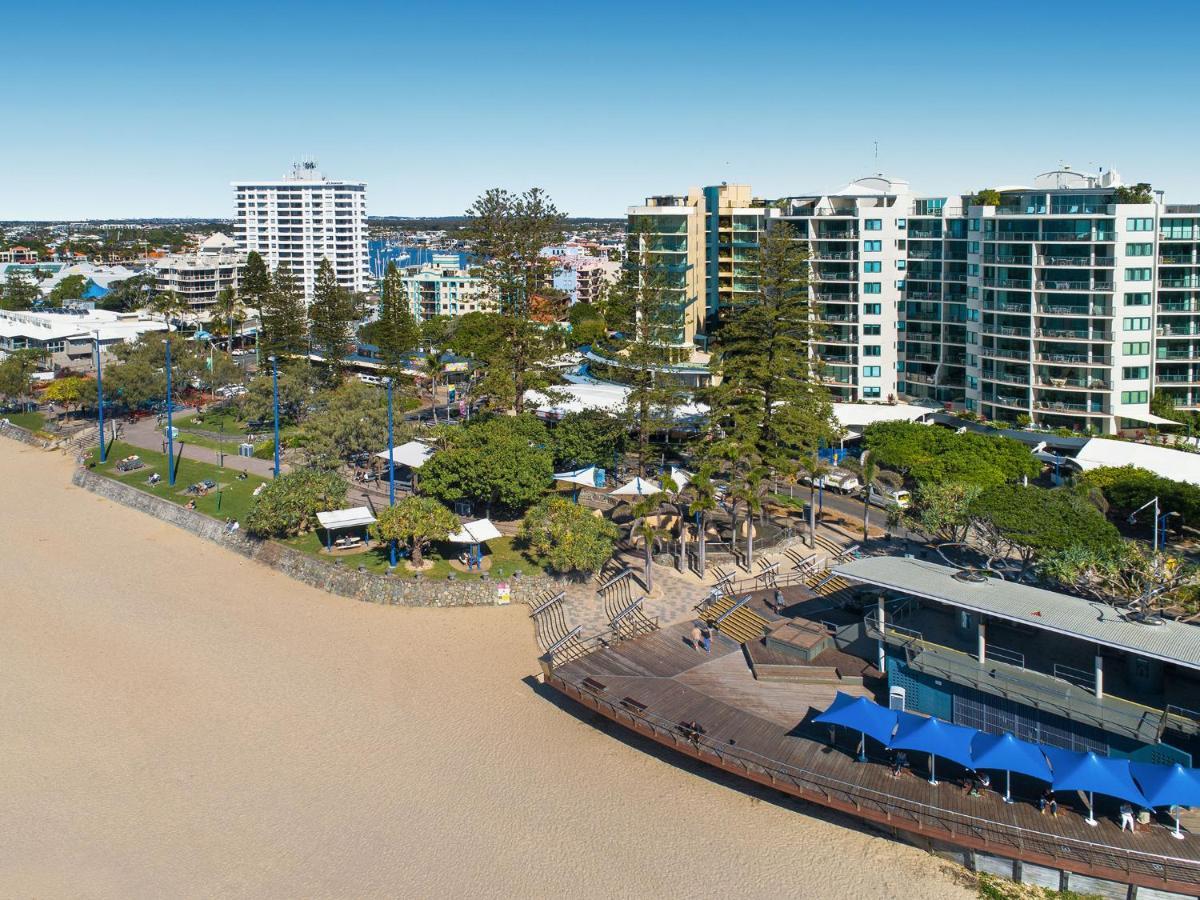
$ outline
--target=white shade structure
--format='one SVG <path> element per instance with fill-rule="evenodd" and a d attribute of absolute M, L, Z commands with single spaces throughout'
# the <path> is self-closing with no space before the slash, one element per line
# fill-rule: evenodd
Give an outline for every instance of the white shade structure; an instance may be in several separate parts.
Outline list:
<path fill-rule="evenodd" d="M 567 472 L 555 473 L 553 477 L 557 481 L 589 487 L 595 487 L 597 483 L 597 466 L 590 466 L 583 469 Z"/>
<path fill-rule="evenodd" d="M 611 491 L 611 495 L 629 496 L 647 496 L 660 493 L 662 492 L 662 488 L 658 483 L 642 478 L 639 476 Z"/>
<path fill-rule="evenodd" d="M 321 527 L 330 530 L 368 526 L 376 522 L 376 519 L 368 507 L 356 507 L 338 510 L 318 512 L 316 516 Z"/>
<path fill-rule="evenodd" d="M 502 537 L 502 535 L 489 519 L 485 518 L 477 521 L 465 523 L 460 531 L 449 536 L 448 540 L 453 543 L 472 544 L 477 544 Z"/>
<path fill-rule="evenodd" d="M 692 474 L 678 467 L 672 466 L 670 472 L 670 478 L 674 485 L 674 489 L 668 484 L 663 485 L 666 489 L 674 491 L 680 491 L 688 485 L 692 479 Z"/>
<path fill-rule="evenodd" d="M 412 469 L 419 469 L 436 453 L 436 449 L 419 441 L 410 441 L 392 449 L 392 459 L 395 464 L 408 467 Z M 384 450 L 374 455 L 385 460 L 389 457 L 388 451 Z"/>

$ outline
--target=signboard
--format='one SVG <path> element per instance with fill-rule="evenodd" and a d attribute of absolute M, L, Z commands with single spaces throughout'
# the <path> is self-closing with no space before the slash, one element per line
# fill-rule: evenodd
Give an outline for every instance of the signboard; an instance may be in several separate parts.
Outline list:
<path fill-rule="evenodd" d="M 505 581 L 497 584 L 497 605 L 509 605 L 511 602 L 511 592 L 509 583 Z"/>

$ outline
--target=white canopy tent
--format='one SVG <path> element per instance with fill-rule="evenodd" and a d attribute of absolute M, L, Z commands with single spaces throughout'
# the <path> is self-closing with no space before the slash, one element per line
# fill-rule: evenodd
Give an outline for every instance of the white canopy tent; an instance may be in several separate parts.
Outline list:
<path fill-rule="evenodd" d="M 1084 471 L 1107 466 L 1118 467 L 1133 466 L 1151 471 L 1164 478 L 1200 485 L 1200 455 L 1193 453 L 1153 445 L 1099 438 L 1092 438 L 1080 449 L 1073 460 Z"/>
<path fill-rule="evenodd" d="M 392 459 L 395 464 L 415 469 L 419 469 L 437 452 L 435 448 L 418 441 L 410 441 L 392 449 Z M 389 455 L 387 450 L 376 453 L 377 457 L 387 460 Z"/>
<path fill-rule="evenodd" d="M 610 494 L 621 496 L 646 496 L 662 493 L 662 487 L 657 483 L 637 476 L 637 477 L 613 490 Z"/>

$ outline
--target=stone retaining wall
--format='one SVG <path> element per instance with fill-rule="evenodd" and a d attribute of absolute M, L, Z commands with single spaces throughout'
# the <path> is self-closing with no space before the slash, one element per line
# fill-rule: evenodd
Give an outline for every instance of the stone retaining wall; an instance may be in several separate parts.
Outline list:
<path fill-rule="evenodd" d="M 391 605 L 442 607 L 496 604 L 498 582 L 494 580 L 433 580 L 386 576 L 356 571 L 352 562 L 347 565 L 332 564 L 273 541 L 254 538 L 239 532 L 228 535 L 222 522 L 117 481 L 80 467 L 71 479 L 75 485 L 176 526 L 272 568 L 313 587 L 356 600 Z M 509 581 L 512 603 L 527 603 L 546 590 L 562 590 L 561 584 L 543 575 L 515 577 Z"/>
<path fill-rule="evenodd" d="M 39 437 L 32 432 L 24 428 L 10 423 L 6 424 L 0 421 L 0 434 L 11 439 L 24 443 L 28 445 L 44 449 L 51 446 L 51 442 Z"/>

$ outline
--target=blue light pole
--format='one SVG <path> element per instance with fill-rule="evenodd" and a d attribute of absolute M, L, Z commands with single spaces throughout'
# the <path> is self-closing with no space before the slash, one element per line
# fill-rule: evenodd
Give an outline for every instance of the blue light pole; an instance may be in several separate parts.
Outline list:
<path fill-rule="evenodd" d="M 389 376 L 387 380 L 387 415 L 388 437 L 389 507 L 395 506 L 394 452 L 393 407 L 393 378 Z M 393 569 L 397 564 L 397 548 L 396 541 L 392 540 L 389 547 L 390 565 Z"/>
<path fill-rule="evenodd" d="M 175 471 L 173 449 L 173 418 L 171 361 L 170 338 L 165 339 L 166 354 L 165 359 L 166 381 L 167 425 L 168 455 L 168 466 L 169 486 L 175 486 Z"/>
<path fill-rule="evenodd" d="M 101 354 L 99 330 L 95 330 L 96 348 L 96 366 L 98 414 L 99 452 L 99 460 L 101 464 L 105 463 L 107 454 L 104 426 L 104 407 L 102 383 L 102 372 L 100 354 Z"/>
<path fill-rule="evenodd" d="M 278 374 L 277 357 L 273 355 L 269 357 L 273 369 L 273 402 L 274 424 L 274 462 L 273 477 L 278 479 L 280 472 L 280 428 L 279 407 Z"/>

